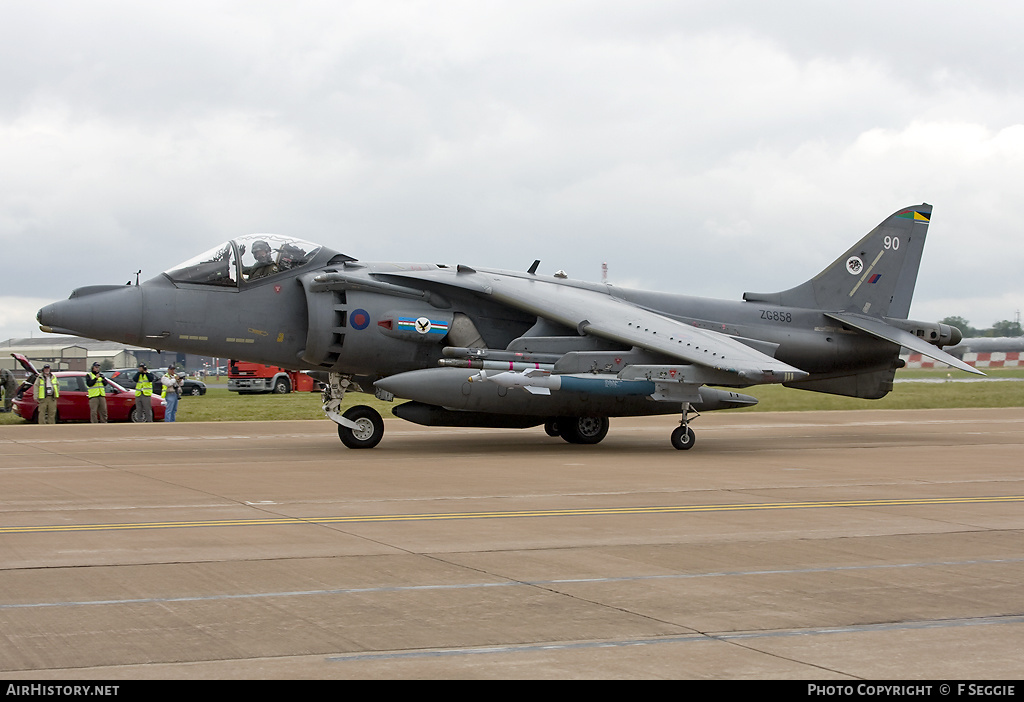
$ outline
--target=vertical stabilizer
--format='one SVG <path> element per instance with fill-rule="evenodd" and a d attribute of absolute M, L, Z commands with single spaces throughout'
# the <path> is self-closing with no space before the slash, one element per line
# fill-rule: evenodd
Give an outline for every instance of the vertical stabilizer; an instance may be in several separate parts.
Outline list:
<path fill-rule="evenodd" d="M 812 279 L 790 290 L 772 294 L 744 294 L 744 300 L 770 302 L 779 305 L 820 309 L 830 311 L 856 313 L 876 317 L 907 318 L 911 303 L 932 210 L 930 205 L 922 204 L 902 209 L 890 216 Z"/>

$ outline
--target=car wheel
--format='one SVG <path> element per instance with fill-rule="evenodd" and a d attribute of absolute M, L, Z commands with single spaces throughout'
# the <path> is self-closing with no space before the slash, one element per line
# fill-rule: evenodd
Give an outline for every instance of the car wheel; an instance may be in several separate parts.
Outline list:
<path fill-rule="evenodd" d="M 202 388 L 198 387 L 193 387 L 191 390 L 191 395 L 194 396 L 198 396 L 202 394 Z"/>

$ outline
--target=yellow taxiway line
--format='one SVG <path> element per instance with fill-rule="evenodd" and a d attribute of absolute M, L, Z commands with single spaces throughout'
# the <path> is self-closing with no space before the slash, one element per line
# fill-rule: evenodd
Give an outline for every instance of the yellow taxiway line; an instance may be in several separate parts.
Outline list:
<path fill-rule="evenodd" d="M 902 499 L 851 500 L 841 501 L 753 503 L 609 508 L 569 509 L 411 514 L 364 515 L 326 517 L 243 519 L 67 525 L 0 526 L 0 534 L 183 528 L 245 526 L 267 526 L 356 523 L 442 521 L 458 520 L 570 516 L 597 516 L 773 510 L 798 509 L 877 507 L 1024 502 L 1024 495 L 997 496 Z"/>

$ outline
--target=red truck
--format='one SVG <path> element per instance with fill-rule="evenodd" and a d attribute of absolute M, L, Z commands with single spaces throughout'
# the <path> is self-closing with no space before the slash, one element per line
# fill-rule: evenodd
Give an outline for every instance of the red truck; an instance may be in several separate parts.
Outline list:
<path fill-rule="evenodd" d="M 315 379 L 300 371 L 294 371 L 279 367 L 231 359 L 229 364 L 228 373 L 228 390 L 244 394 L 270 393 L 283 394 L 293 391 L 312 392 L 319 391 L 320 385 Z"/>

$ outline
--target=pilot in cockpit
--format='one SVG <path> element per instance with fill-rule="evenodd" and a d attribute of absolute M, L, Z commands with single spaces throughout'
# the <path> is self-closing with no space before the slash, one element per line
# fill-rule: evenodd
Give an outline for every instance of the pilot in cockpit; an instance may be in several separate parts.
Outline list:
<path fill-rule="evenodd" d="M 243 273 L 249 281 L 269 276 L 278 272 L 278 267 L 272 257 L 272 249 L 266 241 L 258 240 L 252 244 L 252 253 L 256 260 L 252 266 L 244 266 Z"/>

